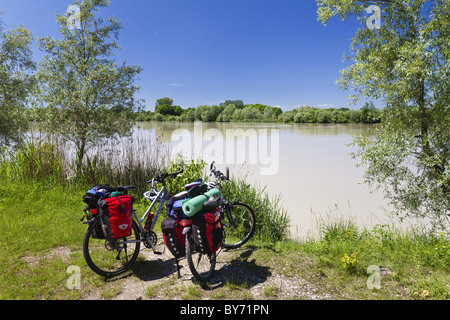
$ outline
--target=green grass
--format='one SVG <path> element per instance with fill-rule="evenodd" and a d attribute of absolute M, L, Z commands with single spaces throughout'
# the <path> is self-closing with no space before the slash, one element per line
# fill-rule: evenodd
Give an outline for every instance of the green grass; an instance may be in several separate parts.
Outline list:
<path fill-rule="evenodd" d="M 72 248 L 80 245 L 85 228 L 79 221 L 82 215 L 81 193 L 56 186 L 50 186 L 38 183 L 7 182 L 0 179 L 0 274 L 0 299 L 27 299 L 56 297 L 55 288 L 59 288 L 68 277 L 65 272 L 67 265 L 59 255 L 51 255 L 52 251 L 62 246 Z M 75 263 L 79 260 L 80 256 L 76 254 L 68 258 Z M 64 297 L 70 297 L 77 292 L 66 290 Z"/>
<path fill-rule="evenodd" d="M 369 298 L 392 299 L 393 297 L 402 298 L 427 299 L 450 299 L 450 239 L 443 234 L 436 235 L 423 233 L 418 230 L 401 230 L 391 226 L 376 226 L 371 229 L 359 230 L 352 221 L 344 220 L 322 221 L 321 234 L 317 237 L 309 237 L 301 246 L 301 250 L 316 260 L 322 276 L 326 278 L 340 288 L 341 293 Z M 375 266 L 380 277 L 380 289 L 367 290 L 367 281 L 374 271 L 368 272 L 369 266 Z"/>
<path fill-rule="evenodd" d="M 0 299 L 75 299 L 79 297 L 79 290 L 67 290 L 66 280 L 71 276 L 67 272 L 67 268 L 72 265 L 79 266 L 81 270 L 83 282 L 95 286 L 98 277 L 91 272 L 84 260 L 81 248 L 84 234 L 87 228 L 80 220 L 84 216 L 82 197 L 85 191 L 74 188 L 35 182 L 26 183 L 17 181 L 7 181 L 0 178 Z M 137 202 L 136 207 L 140 215 L 144 212 L 144 204 Z M 102 295 L 109 296 L 116 290 L 108 289 Z"/>

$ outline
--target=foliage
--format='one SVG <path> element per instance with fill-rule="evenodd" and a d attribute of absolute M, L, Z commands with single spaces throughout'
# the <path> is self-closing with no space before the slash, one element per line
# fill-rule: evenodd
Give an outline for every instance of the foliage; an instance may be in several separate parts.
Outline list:
<path fill-rule="evenodd" d="M 119 148 L 114 140 L 100 145 L 87 154 L 86 159 L 76 176 L 71 168 L 74 156 L 61 140 L 31 138 L 19 144 L 15 150 L 7 150 L 4 146 L 0 151 L 0 177 L 10 180 L 37 182 L 67 186 L 77 186 L 83 189 L 98 184 L 108 184 L 113 186 L 124 185 L 134 185 L 138 188 L 134 191 L 139 195 L 146 191 L 148 187 L 146 181 L 154 177 L 166 168 L 168 161 L 168 152 L 162 144 L 155 139 L 140 137 L 134 138 L 124 138 Z"/>
<path fill-rule="evenodd" d="M 284 210 L 280 204 L 280 197 L 272 197 L 262 188 L 252 185 L 242 179 L 236 179 L 231 178 L 231 181 L 222 184 L 224 197 L 230 201 L 237 201 L 244 202 L 250 206 L 254 211 L 256 218 L 256 229 L 253 237 L 259 241 L 272 243 L 278 241 L 282 241 L 288 239 L 290 232 L 290 219 L 286 210 Z"/>
<path fill-rule="evenodd" d="M 328 218 L 320 220 L 319 228 L 321 231 L 319 235 L 309 235 L 301 245 L 303 251 L 312 255 L 317 261 L 315 268 L 320 270 L 324 276 L 329 276 L 338 279 L 338 283 L 354 283 L 357 290 L 378 291 L 381 295 L 393 287 L 401 288 L 405 295 L 414 299 L 450 299 L 448 277 L 450 258 L 450 240 L 446 234 L 442 233 L 435 235 L 426 232 L 420 225 L 408 230 L 397 228 L 391 225 L 377 225 L 371 228 L 358 229 L 353 221 L 345 218 Z M 367 270 L 371 266 L 377 267 L 381 286 L 381 290 L 367 290 L 368 275 Z M 345 290 L 341 285 L 340 291 Z"/>
<path fill-rule="evenodd" d="M 11 142 L 20 140 L 21 135 L 28 129 L 28 123 L 25 114 L 26 106 L 30 91 L 34 82 L 34 77 L 29 73 L 35 70 L 35 64 L 32 59 L 32 54 L 30 48 L 32 37 L 31 32 L 23 27 L 17 27 L 0 35 L 0 142 L 7 144 Z"/>
<path fill-rule="evenodd" d="M 167 97 L 165 98 L 158 99 L 156 104 L 155 105 L 155 112 L 160 114 L 164 116 L 165 115 L 172 115 L 177 116 L 181 115 L 182 111 L 182 110 L 180 106 L 174 106 L 173 104 L 173 100 Z"/>
<path fill-rule="evenodd" d="M 115 135 L 124 135 L 130 132 L 131 126 L 131 113 L 137 103 L 133 95 L 139 88 L 133 85 L 135 79 L 142 69 L 136 66 L 119 65 L 113 58 L 114 50 L 119 49 L 117 42 L 119 31 L 122 27 L 119 21 L 112 17 L 105 20 L 94 16 L 95 11 L 108 5 L 108 1 L 102 0 L 83 1 L 80 5 L 80 12 L 81 28 L 72 30 L 67 25 L 68 15 L 58 15 L 57 20 L 62 38 L 58 40 L 54 39 L 49 36 L 38 39 L 40 48 L 46 53 L 41 62 L 37 76 L 39 82 L 38 101 L 45 109 L 41 119 L 47 130 L 57 133 L 73 143 L 77 151 L 76 168 L 80 171 L 87 149 L 105 138 L 109 138 Z"/>
<path fill-rule="evenodd" d="M 355 270 L 357 265 L 358 265 L 358 255 L 357 253 L 353 253 L 349 255 L 348 256 L 346 252 L 341 259 L 342 265 L 343 268 L 347 270 L 351 271 Z"/>
<path fill-rule="evenodd" d="M 211 106 L 203 105 L 193 108 L 183 109 L 178 106 L 172 106 L 173 100 L 169 98 L 163 98 L 157 100 L 155 112 L 140 110 L 134 115 L 134 119 L 140 121 L 175 121 L 192 122 L 196 121 L 211 122 L 237 122 L 241 121 L 252 122 L 317 123 L 376 123 L 380 122 L 381 111 L 376 108 L 372 102 L 365 103 L 363 107 L 359 110 L 352 110 L 348 108 L 341 108 L 337 109 L 333 108 L 322 109 L 314 107 L 302 106 L 293 110 L 284 112 L 280 107 L 274 107 L 261 104 L 244 104 L 242 100 L 233 101 L 228 99 L 226 102 Z"/>
<path fill-rule="evenodd" d="M 172 195 L 185 190 L 184 186 L 189 183 L 200 179 L 205 180 L 203 170 L 207 164 L 201 160 L 191 160 L 185 164 L 185 161 L 180 158 L 173 159 L 168 167 L 167 172 L 171 173 L 184 169 L 183 173 L 175 178 L 171 179 L 166 179 L 166 184 L 168 188 Z"/>
<path fill-rule="evenodd" d="M 343 90 L 351 89 L 364 98 L 384 99 L 387 107 L 382 110 L 381 123 L 372 134 L 373 138 L 359 136 L 352 144 L 360 148 L 352 156 L 361 159 L 361 165 L 366 168 L 365 179 L 370 185 L 383 189 L 401 218 L 410 217 L 425 217 L 433 223 L 433 227 L 448 227 L 447 214 L 450 209 L 450 121 L 450 83 L 448 75 L 450 71 L 450 49 L 448 42 L 450 31 L 450 3 L 446 1 L 403 0 L 395 1 L 374 0 L 369 3 L 380 7 L 384 23 L 379 30 L 366 28 L 365 8 L 368 1 L 346 0 L 318 0 L 318 19 L 324 23 L 337 14 L 343 20 L 355 15 L 363 25 L 352 39 L 352 54 L 346 58 L 354 63 L 342 71 L 338 84 Z M 358 96 L 351 96 L 356 100 Z"/>
<path fill-rule="evenodd" d="M 23 142 L 17 146 L 15 152 L 7 152 L 4 147 L 0 158 L 0 175 L 10 180 L 35 181 L 54 183 L 60 184 L 65 182 L 66 173 L 64 163 L 64 151 L 51 141 L 37 141 L 29 140 Z"/>

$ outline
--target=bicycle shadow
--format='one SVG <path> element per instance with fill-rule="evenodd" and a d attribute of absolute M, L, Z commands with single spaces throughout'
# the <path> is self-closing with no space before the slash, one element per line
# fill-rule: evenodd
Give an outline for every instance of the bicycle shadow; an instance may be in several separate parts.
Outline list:
<path fill-rule="evenodd" d="M 202 285 L 203 289 L 214 290 L 223 287 L 228 283 L 243 284 L 248 288 L 250 288 L 266 281 L 272 274 L 269 267 L 257 264 L 255 259 L 251 259 L 252 255 L 257 247 L 246 246 L 245 247 L 228 251 L 222 250 L 217 256 L 215 272 L 208 285 Z M 148 250 L 146 255 L 141 255 L 131 269 L 132 275 L 143 281 L 154 281 L 173 276 L 179 276 L 175 259 L 171 254 L 169 250 L 165 250 L 162 255 L 156 256 Z M 185 258 L 178 260 L 180 269 L 181 281 L 195 281 L 190 271 Z"/>
<path fill-rule="evenodd" d="M 131 268 L 132 274 L 141 280 L 146 281 L 152 281 L 157 280 L 171 276 L 177 274 L 177 270 L 175 258 L 172 256 L 168 250 L 164 250 L 162 255 L 155 255 L 148 250 L 146 250 L 147 256 L 140 255 L 140 256 L 136 262 Z M 180 268 L 185 267 L 180 264 Z"/>
<path fill-rule="evenodd" d="M 250 259 L 257 247 L 247 246 L 242 248 L 221 252 L 218 254 L 216 265 L 216 269 L 208 287 L 211 290 L 217 289 L 223 287 L 228 283 L 241 284 L 245 284 L 247 288 L 250 288 L 266 281 L 272 274 L 270 271 L 270 267 L 256 264 L 256 259 Z M 234 257 L 230 262 L 227 258 L 229 252 Z M 236 252 L 240 252 L 239 256 L 236 256 Z"/>

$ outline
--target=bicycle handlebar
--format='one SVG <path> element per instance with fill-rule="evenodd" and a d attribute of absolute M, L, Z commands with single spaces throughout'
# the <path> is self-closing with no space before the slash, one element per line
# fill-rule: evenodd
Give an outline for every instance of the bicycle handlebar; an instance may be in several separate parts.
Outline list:
<path fill-rule="evenodd" d="M 224 174 L 217 170 L 216 169 L 214 165 L 215 161 L 213 161 L 210 166 L 210 169 L 211 173 L 215 175 L 216 179 L 219 179 L 225 181 L 230 181 L 229 176 L 229 169 L 230 168 L 226 167 L 226 174 Z"/>
<path fill-rule="evenodd" d="M 156 178 L 146 181 L 148 182 L 146 183 L 150 183 L 154 181 L 157 182 L 163 183 L 165 179 L 169 177 L 174 178 L 178 175 L 182 173 L 183 173 L 184 169 L 182 169 L 180 170 L 172 173 L 168 173 L 166 172 L 158 174 Z"/>

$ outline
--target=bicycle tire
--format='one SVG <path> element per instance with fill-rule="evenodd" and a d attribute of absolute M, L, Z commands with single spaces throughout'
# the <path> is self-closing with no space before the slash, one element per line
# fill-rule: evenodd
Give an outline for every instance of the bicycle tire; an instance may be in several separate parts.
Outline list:
<path fill-rule="evenodd" d="M 233 202 L 223 207 L 224 215 L 223 213 L 224 239 L 221 245 L 226 249 L 235 249 L 240 247 L 249 241 L 252 237 L 255 231 L 256 221 L 255 213 L 251 207 L 245 203 L 241 202 Z"/>
<path fill-rule="evenodd" d="M 194 278 L 201 284 L 205 284 L 210 281 L 213 275 L 216 263 L 216 252 L 209 255 L 203 254 L 196 251 L 195 246 L 192 240 L 190 240 L 187 235 L 185 243 L 186 243 L 186 257 L 188 264 L 190 270 Z M 203 267 L 199 266 L 201 261 Z M 205 261 L 204 266 L 203 265 Z"/>
<path fill-rule="evenodd" d="M 123 244 L 122 249 L 125 249 L 125 263 L 120 263 L 121 259 L 118 259 L 121 253 L 117 248 L 108 248 L 112 243 L 108 240 L 95 239 L 91 236 L 96 226 L 101 221 L 97 218 L 94 222 L 90 224 L 85 234 L 83 241 L 83 254 L 86 262 L 91 269 L 91 270 L 100 275 L 106 277 L 113 277 L 121 274 L 128 270 L 134 263 L 137 259 L 140 249 L 140 241 L 131 244 L 135 245 L 134 251 L 129 259 L 128 257 L 128 243 Z M 103 244 L 104 253 L 98 254 L 99 257 L 103 260 L 103 255 L 107 255 L 113 267 L 99 266 L 100 258 L 94 257 L 98 255 L 93 253 L 94 248 L 102 252 L 100 244 Z M 137 224 L 133 219 L 132 228 L 135 240 L 140 240 L 140 232 Z M 123 239 L 112 240 L 114 241 L 119 241 Z M 115 254 L 116 258 L 113 257 Z"/>

